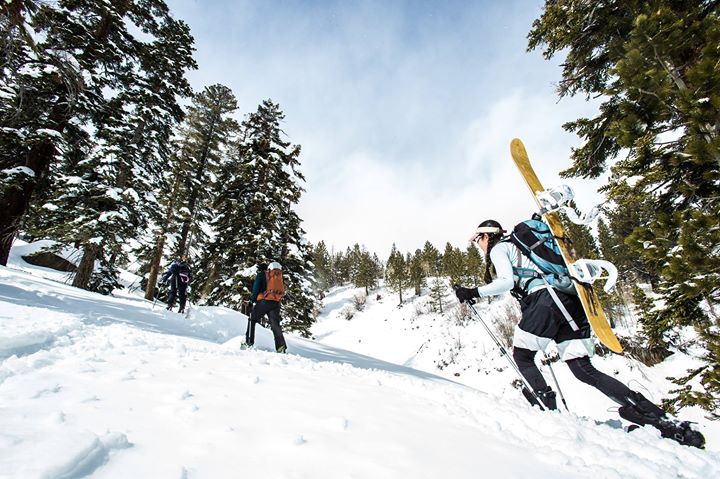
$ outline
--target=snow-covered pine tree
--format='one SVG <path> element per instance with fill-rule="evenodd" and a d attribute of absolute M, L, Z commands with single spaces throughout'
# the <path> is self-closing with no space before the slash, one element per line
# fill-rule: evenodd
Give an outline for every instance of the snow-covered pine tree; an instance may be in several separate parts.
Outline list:
<path fill-rule="evenodd" d="M 84 148 L 76 148 L 64 154 L 59 176 L 54 184 L 54 194 L 46 203 L 43 235 L 82 248 L 83 254 L 72 285 L 107 293 L 117 286 L 117 263 L 124 258 L 124 245 L 142 229 L 155 209 L 155 196 L 170 129 L 183 115 L 176 98 L 189 95 L 190 88 L 183 74 L 195 65 L 191 55 L 193 40 L 186 25 L 171 18 L 164 3 L 134 4 L 103 6 L 81 2 L 60 2 L 62 8 L 57 11 L 45 47 L 56 49 L 68 48 L 77 42 L 91 43 L 94 29 L 108 28 L 107 41 L 118 50 L 88 45 L 85 53 L 104 57 L 101 64 L 113 67 L 96 75 L 94 89 L 87 89 L 88 100 L 79 107 L 74 123 L 85 122 L 86 129 L 93 128 L 93 138 L 87 138 Z M 144 29 L 143 41 L 134 37 L 129 30 L 130 25 Z M 90 37 L 80 37 L 60 21 L 67 21 Z M 97 261 L 100 267 L 92 277 Z"/>
<path fill-rule="evenodd" d="M 559 88 L 560 96 L 582 93 L 589 97 L 603 96 L 596 118 L 581 118 L 564 126 L 583 138 L 583 146 L 573 151 L 573 166 L 563 173 L 574 176 L 597 177 L 614 161 L 608 196 L 619 204 L 625 203 L 625 196 L 648 195 L 652 197 L 655 213 L 650 222 L 635 225 L 625 243 L 633 243 L 636 253 L 659 266 L 659 280 L 654 290 L 662 299 L 654 310 L 659 316 L 653 323 L 679 326 L 692 325 L 698 332 L 707 349 L 706 365 L 679 382 L 698 376 L 699 381 L 686 382 L 676 400 L 679 405 L 696 403 L 712 412 L 720 411 L 720 287 L 720 229 L 717 224 L 720 213 L 720 155 L 720 76 L 717 69 L 720 64 L 720 12 L 716 1 L 679 2 L 664 0 L 649 2 L 614 0 L 601 3 L 547 0 L 541 18 L 535 21 L 529 36 L 529 49 L 543 47 L 546 59 L 560 53 L 564 56 L 563 75 Z M 703 385 L 693 390 L 690 383 Z M 624 158 L 616 160 L 622 150 Z"/>
<path fill-rule="evenodd" d="M 70 151 L 88 153 L 87 148 L 67 148 L 68 144 L 83 136 L 82 130 L 117 127 L 122 122 L 113 106 L 117 99 L 132 86 L 137 94 L 163 96 L 162 84 L 181 94 L 185 85 L 183 75 L 187 68 L 194 65 L 191 57 L 192 39 L 186 26 L 170 17 L 163 0 L 112 2 L 82 1 L 14 2 L 6 6 L 12 13 L 12 26 L 5 37 L 9 61 L 16 69 L 16 74 L 3 77 L 4 96 L 2 117 L 3 142 L 15 158 L 3 160 L 0 176 L 0 197 L 6 206 L 0 213 L 0 263 L 5 264 L 10 245 L 37 185 L 48 172 L 59 156 L 68 156 Z M 164 97 L 163 111 L 178 109 L 174 96 Z M 133 35 L 135 30 L 152 39 L 140 41 Z M 160 57 L 173 57 L 163 64 Z M 70 165 L 77 163 L 78 159 L 70 159 Z M 155 74 L 160 81 L 149 80 Z M 170 42 L 163 41 L 170 37 L 175 38 Z M 80 179 L 80 174 L 68 173 Z M 148 88 L 160 90 L 149 93 Z M 164 67 L 174 70 L 171 74 Z"/>
<path fill-rule="evenodd" d="M 207 301 L 212 304 L 224 304 L 238 308 L 248 294 L 244 281 L 243 272 L 262 262 L 277 261 L 282 264 L 287 295 L 283 302 L 283 314 L 285 327 L 307 334 L 316 314 L 318 305 L 310 251 L 301 226 L 301 220 L 293 209 L 303 192 L 301 184 L 305 180 L 299 169 L 300 146 L 286 141 L 281 126 L 284 115 L 277 104 L 267 99 L 243 121 L 241 138 L 222 170 L 222 195 L 218 195 L 214 205 L 218 214 L 211 224 L 216 234 L 209 248 L 207 264 L 212 264 L 215 280 Z"/>
<path fill-rule="evenodd" d="M 214 195 L 222 188 L 217 181 L 220 174 L 221 164 L 228 156 L 228 148 L 239 131 L 239 125 L 231 115 L 238 109 L 236 97 L 228 87 L 220 84 L 213 84 L 194 96 L 192 105 L 188 107 L 186 121 L 181 131 L 183 136 L 179 157 L 177 174 L 181 176 L 180 192 L 175 200 L 175 206 L 178 224 L 177 241 L 173 249 L 173 256 L 178 257 L 186 254 L 191 257 L 195 257 L 191 252 L 190 247 L 195 245 L 197 250 L 203 250 L 207 239 L 204 226 L 210 223 L 215 215 L 212 206 Z"/>

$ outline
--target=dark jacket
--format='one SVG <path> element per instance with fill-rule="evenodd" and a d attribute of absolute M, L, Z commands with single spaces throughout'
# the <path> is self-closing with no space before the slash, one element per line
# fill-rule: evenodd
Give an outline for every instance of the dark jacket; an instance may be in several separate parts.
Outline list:
<path fill-rule="evenodd" d="M 177 283 L 187 285 L 192 279 L 192 273 L 189 267 L 185 262 L 181 261 L 174 261 L 171 265 L 167 271 L 163 275 L 161 279 L 162 282 L 167 282 L 170 277 L 172 276 L 174 280 L 177 280 Z"/>
<path fill-rule="evenodd" d="M 257 295 L 263 292 L 267 289 L 267 283 L 266 276 L 264 271 L 259 271 L 257 274 L 252 287 L 252 293 L 250 299 L 251 302 L 257 302 Z"/>

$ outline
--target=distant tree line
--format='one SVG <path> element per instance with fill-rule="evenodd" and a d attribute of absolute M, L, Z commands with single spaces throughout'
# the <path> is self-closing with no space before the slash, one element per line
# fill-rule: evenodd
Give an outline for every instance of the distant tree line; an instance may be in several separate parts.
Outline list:
<path fill-rule="evenodd" d="M 423 294 L 423 289 L 428 287 L 438 310 L 442 313 L 448 280 L 451 284 L 462 283 L 480 284 L 484 265 L 481 253 L 475 245 L 471 245 L 464 251 L 447 243 L 442 253 L 427 240 L 422 249 L 418 249 L 413 253 L 402 253 L 393 245 L 388 259 L 383 263 L 376 254 L 369 253 L 364 246 L 357 244 L 343 252 L 328 251 L 325 241 L 321 241 L 311 249 L 318 289 L 325 291 L 337 286 L 349 284 L 365 288 L 367 294 L 378 285 L 383 278 L 387 287 L 398 294 L 399 304 L 402 304 L 407 290 L 412 290 L 416 296 Z"/>

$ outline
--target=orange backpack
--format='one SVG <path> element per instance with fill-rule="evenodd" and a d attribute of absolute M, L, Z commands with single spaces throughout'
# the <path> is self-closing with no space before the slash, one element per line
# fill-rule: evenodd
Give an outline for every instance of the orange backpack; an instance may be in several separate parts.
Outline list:
<path fill-rule="evenodd" d="M 280 302 L 285 293 L 283 281 L 282 272 L 280 269 L 274 269 L 266 272 L 267 288 L 265 292 L 258 294 L 257 300 L 259 301 L 263 299 Z"/>

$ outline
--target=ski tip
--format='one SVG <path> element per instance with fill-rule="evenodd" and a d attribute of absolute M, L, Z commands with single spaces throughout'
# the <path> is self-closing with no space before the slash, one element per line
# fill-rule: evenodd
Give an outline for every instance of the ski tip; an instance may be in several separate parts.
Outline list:
<path fill-rule="evenodd" d="M 522 141 L 518 138 L 514 138 L 511 142 L 510 147 L 511 153 L 515 158 L 515 156 L 526 157 L 527 155 L 526 150 Z"/>

